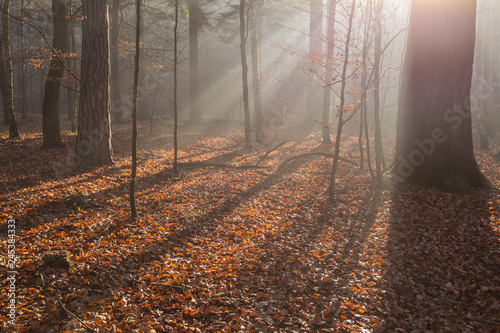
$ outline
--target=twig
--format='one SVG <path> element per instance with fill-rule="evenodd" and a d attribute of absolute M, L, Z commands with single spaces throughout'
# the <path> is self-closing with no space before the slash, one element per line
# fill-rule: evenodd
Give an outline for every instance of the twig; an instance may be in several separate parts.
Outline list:
<path fill-rule="evenodd" d="M 273 148 L 267 151 L 263 156 L 259 158 L 255 164 L 255 165 L 259 165 L 262 161 L 264 159 L 272 152 L 274 151 L 285 144 L 289 142 L 288 141 L 284 141 Z"/>
<path fill-rule="evenodd" d="M 498 322 L 489 321 L 481 319 L 473 318 L 466 316 L 457 315 L 452 313 L 450 313 L 452 316 L 463 319 L 473 321 L 490 325 L 498 327 L 500 327 L 500 323 Z"/>
<path fill-rule="evenodd" d="M 283 167 L 285 165 L 293 160 L 305 157 L 316 156 L 321 156 L 331 158 L 335 157 L 334 156 L 333 154 L 324 152 L 312 152 L 308 153 L 305 153 L 294 156 L 291 157 L 282 162 L 278 167 L 279 168 Z M 357 166 L 357 163 L 353 161 L 340 157 L 337 158 L 340 160 Z"/>
<path fill-rule="evenodd" d="M 62 302 L 58 296 L 56 292 L 54 295 L 58 302 L 66 313 L 73 317 L 73 318 L 77 320 L 86 328 L 92 332 L 96 332 L 97 333 L 98 331 L 89 326 L 75 314 L 68 310 Z"/>

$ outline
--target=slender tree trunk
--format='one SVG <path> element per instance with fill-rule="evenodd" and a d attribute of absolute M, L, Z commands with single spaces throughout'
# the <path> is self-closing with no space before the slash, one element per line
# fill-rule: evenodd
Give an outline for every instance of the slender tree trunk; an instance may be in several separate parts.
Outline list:
<path fill-rule="evenodd" d="M 198 40 L 199 29 L 201 25 L 200 16 L 199 0 L 188 0 L 189 20 L 189 57 L 190 79 L 189 83 L 190 85 L 190 106 L 189 123 L 196 124 L 202 124 L 201 110 L 200 89 L 199 77 Z"/>
<path fill-rule="evenodd" d="M 340 151 L 340 146 L 342 133 L 344 122 L 343 118 L 345 103 L 345 92 L 347 84 L 347 70 L 349 63 L 349 55 L 351 38 L 352 32 L 352 28 L 356 4 L 356 0 L 353 0 L 350 14 L 349 19 L 347 34 L 345 42 L 344 60 L 343 67 L 341 82 L 340 100 L 339 113 L 338 127 L 337 132 L 335 143 L 334 158 L 330 178 L 330 182 L 328 190 L 329 198 L 329 202 L 332 203 L 335 201 L 335 194 L 336 176 L 337 170 Z"/>
<path fill-rule="evenodd" d="M 322 111 L 322 88 L 315 86 L 319 76 L 322 71 L 319 59 L 322 53 L 323 34 L 323 0 L 310 0 L 310 21 L 309 42 L 310 72 L 312 75 L 309 80 L 309 84 L 305 117 L 303 123 L 303 128 L 310 130 L 312 129 L 316 121 L 320 119 Z"/>
<path fill-rule="evenodd" d="M 138 112 L 138 94 L 140 59 L 140 45 L 141 23 L 141 0 L 136 0 L 136 25 L 135 56 L 134 79 L 133 93 L 132 130 L 132 165 L 130 187 L 130 197 L 131 215 L 133 219 L 137 218 L 137 213 L 135 199 L 135 191 L 137 172 L 137 142 L 138 130 L 137 126 Z"/>
<path fill-rule="evenodd" d="M 88 168 L 113 164 L 111 140 L 110 111 L 110 77 L 108 4 L 108 0 L 83 0 L 82 7 L 83 11 L 82 42 L 81 83 L 79 103 L 78 133 L 76 143 L 76 149 L 75 164 L 77 168 Z"/>
<path fill-rule="evenodd" d="M 9 11 L 10 9 L 10 0 L 4 0 L 2 4 L 2 12 L 1 16 L 2 20 L 2 33 L 0 37 L 1 41 L 0 50 L 0 58 L 2 59 L 0 62 L 0 85 L 1 85 L 4 114 L 9 125 L 9 138 L 14 138 L 19 137 L 19 134 L 15 117 L 14 108 L 13 76 L 10 41 L 9 35 L 10 25 Z"/>
<path fill-rule="evenodd" d="M 174 101 L 173 105 L 174 109 L 174 131 L 173 135 L 174 143 L 174 153 L 173 170 L 174 174 L 178 174 L 178 107 L 177 103 L 178 85 L 178 40 L 179 10 L 179 5 L 178 0 L 175 0 L 175 13 L 174 36 L 174 95 L 173 99 Z"/>
<path fill-rule="evenodd" d="M 149 85 L 147 81 L 149 77 L 149 74 L 146 68 L 146 66 L 143 59 L 142 66 L 144 70 L 140 72 L 139 81 L 139 90 L 140 88 L 138 104 L 139 102 L 138 115 L 138 120 L 145 121 L 150 119 L 151 110 L 150 105 L 149 92 L 149 88 L 148 90 Z M 142 15 L 141 22 L 142 25 L 141 30 L 142 31 L 141 36 L 141 44 L 143 43 L 146 34 L 145 21 L 144 16 L 146 11 L 142 11 L 141 14 Z"/>
<path fill-rule="evenodd" d="M 396 159 L 392 169 L 394 175 L 409 183 L 427 187 L 435 187 L 452 192 L 469 192 L 471 187 L 489 187 L 489 183 L 480 171 L 473 155 L 470 97 L 475 42 L 476 0 L 444 0 L 430 2 L 426 0 L 414 0 L 411 11 L 407 49 L 403 69 L 402 88 L 400 94 L 396 149 Z"/>
<path fill-rule="evenodd" d="M 119 12 L 120 10 L 120 0 L 112 0 L 111 11 L 111 28 L 110 33 L 111 53 L 110 57 L 111 69 L 111 100 L 112 116 L 115 121 L 120 122 L 123 116 L 121 107 L 122 103 L 121 99 L 120 78 L 119 55 L 119 26 L 120 16 Z"/>
<path fill-rule="evenodd" d="M 374 22 L 375 26 L 375 39 L 374 62 L 374 111 L 375 133 L 375 150 L 376 180 L 378 189 L 383 187 L 382 162 L 383 149 L 382 144 L 382 138 L 380 118 L 380 75 L 381 65 L 380 67 L 382 52 L 382 22 L 383 0 L 377 0 L 375 7 L 375 18 Z"/>
<path fill-rule="evenodd" d="M 69 29 L 67 17 L 67 5 L 65 0 L 52 0 L 54 33 L 53 47 L 56 53 L 53 53 L 49 71 L 45 86 L 45 91 L 42 110 L 43 120 L 43 143 L 42 148 L 64 147 L 60 134 L 59 110 L 60 106 L 60 99 L 61 83 L 64 73 L 63 57 L 69 50 Z"/>
<path fill-rule="evenodd" d="M 251 47 L 252 76 L 253 96 L 256 131 L 256 142 L 261 143 L 265 142 L 264 133 L 264 118 L 262 113 L 261 96 L 260 73 L 259 46 L 256 11 L 256 4 L 252 3 L 250 10 L 250 25 Z"/>
<path fill-rule="evenodd" d="M 335 21 L 337 0 L 330 0 L 328 5 L 327 28 L 327 45 L 326 62 L 327 64 L 325 76 L 325 80 L 327 84 L 324 89 L 324 91 L 322 121 L 322 140 L 323 144 L 331 144 L 332 142 L 330 136 L 330 112 L 331 94 L 332 86 L 328 85 L 332 83 L 333 63 L 334 59 L 333 55 L 335 44 Z"/>
<path fill-rule="evenodd" d="M 239 10 L 240 14 L 240 41 L 241 43 L 240 48 L 242 68 L 243 92 L 243 104 L 244 108 L 245 128 L 245 142 L 247 150 L 253 150 L 251 139 L 250 116 L 249 103 L 248 80 L 248 68 L 246 56 L 246 41 L 245 34 L 246 30 L 245 19 L 245 0 L 240 0 L 240 6 Z"/>
<path fill-rule="evenodd" d="M 22 118 L 27 118 L 27 95 L 26 72 L 26 51 L 25 46 L 24 25 L 24 21 L 25 0 L 21 0 L 21 11 L 20 32 L 20 44 L 22 61 L 21 64 L 21 76 L 22 98 Z"/>

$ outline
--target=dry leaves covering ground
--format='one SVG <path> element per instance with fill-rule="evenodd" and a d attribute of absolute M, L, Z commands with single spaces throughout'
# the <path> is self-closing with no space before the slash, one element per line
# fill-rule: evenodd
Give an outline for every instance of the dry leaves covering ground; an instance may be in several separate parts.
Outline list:
<path fill-rule="evenodd" d="M 331 151 L 332 147 L 319 147 L 319 137 L 296 137 L 271 153 L 263 162 L 269 169 L 243 169 L 183 167 L 180 175 L 172 175 L 171 134 L 150 134 L 147 126 L 141 126 L 139 175 L 137 196 L 140 218 L 133 222 L 129 217 L 128 195 L 129 163 L 129 125 L 117 125 L 114 129 L 115 166 L 84 172 L 74 172 L 71 163 L 71 149 L 40 150 L 39 118 L 21 122 L 22 140 L 0 140 L 1 171 L 0 196 L 2 271 L 7 271 L 7 219 L 15 218 L 18 263 L 16 332 L 291 332 L 498 332 L 500 328 L 500 195 L 498 191 L 474 190 L 472 194 L 463 196 L 396 184 L 387 179 L 383 193 L 376 193 L 367 171 L 360 172 L 350 164 L 342 163 L 338 178 L 338 203 L 332 206 L 326 205 L 326 189 L 331 161 L 323 157 L 296 160 L 278 169 L 279 164 L 288 157 L 310 151 Z M 214 161 L 238 165 L 254 163 L 272 146 L 258 146 L 254 153 L 244 153 L 242 131 L 224 125 L 212 125 L 205 128 L 181 129 L 181 161 Z M 478 163 L 496 187 L 500 187 L 499 161 L 492 157 L 499 147 L 495 145 L 491 152 L 477 152 Z M 69 269 L 41 267 L 43 253 L 65 249 L 71 253 L 74 267 Z M 355 136 L 344 139 L 342 157 L 358 160 L 357 142 Z M 7 314 L 7 281 L 3 278 L 0 317 L 5 332 L 9 330 Z M 70 146 L 75 140 L 74 134 L 63 132 L 64 141 Z"/>

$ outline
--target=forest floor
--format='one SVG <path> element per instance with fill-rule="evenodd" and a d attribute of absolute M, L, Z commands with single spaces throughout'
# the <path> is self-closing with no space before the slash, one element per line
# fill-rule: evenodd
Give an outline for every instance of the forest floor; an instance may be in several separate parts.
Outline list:
<path fill-rule="evenodd" d="M 7 221 L 14 218 L 16 231 L 15 332 L 433 332 L 499 332 L 500 325 L 500 191 L 474 189 L 470 195 L 458 195 L 403 185 L 386 178 L 384 191 L 376 192 L 369 173 L 347 163 L 340 162 L 336 204 L 328 206 L 326 194 L 332 160 L 323 156 L 298 159 L 280 167 L 280 163 L 294 155 L 314 151 L 332 152 L 332 146 L 320 146 L 320 136 L 297 134 L 261 161 L 268 169 L 248 169 L 183 166 L 178 176 L 172 173 L 172 135 L 158 130 L 151 136 L 148 124 L 140 126 L 137 200 L 139 219 L 131 220 L 129 211 L 130 145 L 130 125 L 115 125 L 113 142 L 115 165 L 84 172 L 73 171 L 72 148 L 41 150 L 40 118 L 20 120 L 21 140 L 6 140 L 6 127 L 1 128 L 0 165 L 1 267 L 7 272 Z M 215 124 L 197 128 L 180 127 L 180 162 L 209 161 L 235 165 L 254 164 L 271 148 L 282 141 L 281 133 L 269 145 L 258 145 L 253 153 L 245 152 L 243 131 L 230 125 Z M 494 142 L 492 150 L 476 152 L 480 167 L 496 188 L 500 188 L 500 161 L 492 156 L 500 149 Z M 67 250 L 73 265 L 70 269 L 44 267 L 42 258 L 46 252 Z M 7 322 L 9 281 L 2 278 L 0 312 L 4 333 L 13 327 Z M 357 136 L 344 136 L 341 156 L 358 162 Z M 75 135 L 65 130 L 62 138 L 69 148 L 74 146 Z"/>

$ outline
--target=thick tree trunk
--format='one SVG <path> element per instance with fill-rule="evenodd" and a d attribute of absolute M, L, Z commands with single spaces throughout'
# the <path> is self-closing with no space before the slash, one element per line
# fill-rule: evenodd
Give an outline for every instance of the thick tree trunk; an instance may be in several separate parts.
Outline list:
<path fill-rule="evenodd" d="M 259 43 L 257 24 L 256 5 L 254 2 L 250 10 L 250 25 L 251 47 L 252 76 L 253 98 L 256 129 L 256 142 L 261 143 L 265 142 L 264 133 L 264 118 L 262 112 L 261 94 L 260 75 Z"/>
<path fill-rule="evenodd" d="M 53 53 L 49 71 L 45 86 L 45 91 L 42 110 L 42 121 L 43 143 L 42 148 L 64 147 L 60 134 L 60 128 L 59 115 L 60 99 L 61 83 L 64 73 L 63 55 L 69 51 L 69 29 L 67 17 L 67 5 L 65 0 L 52 0 L 54 33 L 53 46 L 56 53 Z"/>
<path fill-rule="evenodd" d="M 13 76 L 10 41 L 9 35 L 10 23 L 9 13 L 10 5 L 10 0 L 4 0 L 2 4 L 2 12 L 1 16 L 2 20 L 2 32 L 0 38 L 1 39 L 0 46 L 0 59 L 1 57 L 0 66 L 0 84 L 3 102 L 4 114 L 9 125 L 9 138 L 14 138 L 19 137 L 19 134 L 15 117 L 14 108 Z"/>
<path fill-rule="evenodd" d="M 250 116 L 249 103 L 248 80 L 248 67 L 246 55 L 246 45 L 245 34 L 246 30 L 245 19 L 245 0 L 240 0 L 239 16 L 240 20 L 240 41 L 241 43 L 240 48 L 242 68 L 243 94 L 243 101 L 245 124 L 245 142 L 247 150 L 253 150 L 251 139 Z"/>
<path fill-rule="evenodd" d="M 476 0 L 443 0 L 439 1 L 421 0 L 414 0 L 411 10 L 408 42 L 404 64 L 399 106 L 396 151 L 396 159 L 392 169 L 393 173 L 408 182 L 421 186 L 430 186 L 453 192 L 469 192 L 471 187 L 485 187 L 490 185 L 479 169 L 473 155 L 470 98 L 475 39 L 476 7 Z"/>
<path fill-rule="evenodd" d="M 325 80 L 327 84 L 324 90 L 322 121 L 322 140 L 323 144 L 331 144 L 332 142 L 330 136 L 330 114 L 331 94 L 332 86 L 328 85 L 332 83 L 333 63 L 334 60 L 333 55 L 335 44 L 335 21 L 337 0 L 330 0 L 328 5 L 327 26 L 327 47 L 326 60 L 327 64 L 325 76 Z"/>
<path fill-rule="evenodd" d="M 194 124 L 202 124 L 200 95 L 199 74 L 198 44 L 198 35 L 201 24 L 200 19 L 200 15 L 199 0 L 188 0 L 189 20 L 189 57 L 190 79 L 189 83 L 190 85 L 190 106 L 189 123 Z"/>
<path fill-rule="evenodd" d="M 93 167 L 113 164 L 111 141 L 110 112 L 110 75 L 108 23 L 108 0 L 84 0 L 82 5 L 84 18 L 82 29 L 82 55 L 79 118 L 75 162 L 77 168 Z"/>

